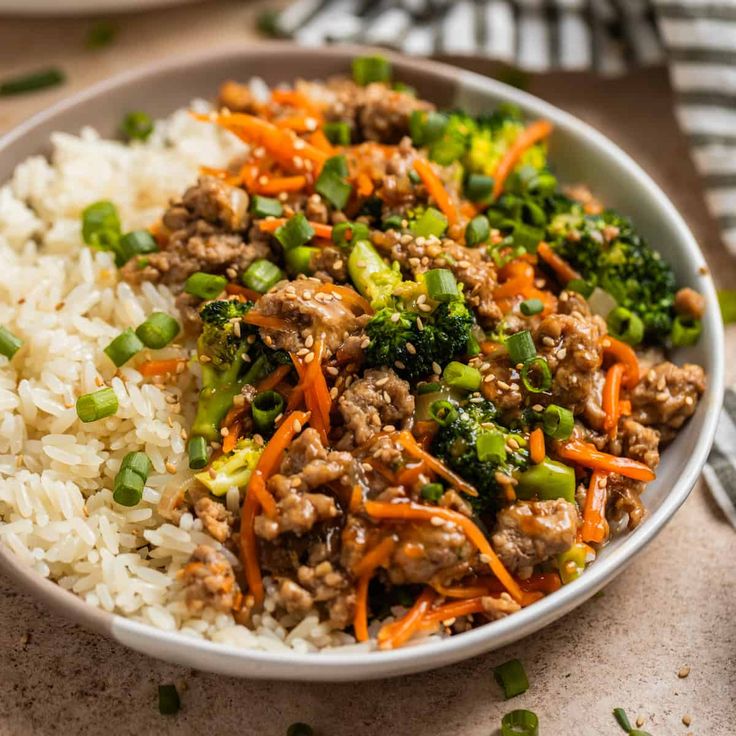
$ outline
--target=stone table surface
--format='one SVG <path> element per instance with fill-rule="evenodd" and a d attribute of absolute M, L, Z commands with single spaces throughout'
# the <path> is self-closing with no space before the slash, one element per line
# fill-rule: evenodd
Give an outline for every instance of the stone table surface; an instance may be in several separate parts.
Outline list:
<path fill-rule="evenodd" d="M 193 671 L 147 658 L 59 618 L 0 578 L 0 736 L 27 734 L 228 734 L 281 736 L 294 720 L 311 723 L 319 735 L 492 736 L 506 711 L 520 707 L 538 712 L 543 736 L 600 736 L 621 734 L 610 713 L 620 705 L 653 736 L 729 736 L 736 732 L 736 624 L 734 605 L 736 537 L 701 482 L 662 534 L 605 591 L 553 625 L 502 650 L 436 671 L 384 681 L 335 685 L 246 681 Z M 0 77 L 57 63 L 67 71 L 68 83 L 62 88 L 0 101 L 0 133 L 68 93 L 121 70 L 177 52 L 232 42 L 257 43 L 252 22 L 264 3 L 211 2 L 116 18 L 118 33 L 113 45 L 92 53 L 83 42 L 93 19 L 38 19 L 0 18 Z M 665 190 L 690 224 L 721 284 L 736 284 L 736 265 L 723 254 L 714 224 L 705 212 L 701 189 L 672 114 L 672 99 L 664 69 L 651 69 L 611 81 L 580 74 L 534 76 L 529 81 L 530 90 L 592 123 L 631 153 Z M 514 656 L 523 660 L 532 684 L 528 692 L 507 704 L 493 681 L 492 667 Z M 182 709 L 176 717 L 160 717 L 156 704 L 157 684 L 176 681 L 182 693 Z M 457 60 L 475 70 L 493 73 L 499 70 L 485 61 Z M 736 335 L 732 329 L 728 337 L 731 356 L 736 348 Z M 677 677 L 682 667 L 690 667 L 689 677 Z M 732 382 L 736 377 L 736 368 L 729 366 Z"/>

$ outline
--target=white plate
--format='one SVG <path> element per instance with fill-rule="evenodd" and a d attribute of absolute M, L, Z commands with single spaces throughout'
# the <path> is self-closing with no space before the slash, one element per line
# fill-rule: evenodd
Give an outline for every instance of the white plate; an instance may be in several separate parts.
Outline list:
<path fill-rule="evenodd" d="M 124 12 L 142 11 L 169 5 L 197 2 L 202 0 L 0 0 L 0 14 L 57 16 L 64 15 L 81 15 Z"/>

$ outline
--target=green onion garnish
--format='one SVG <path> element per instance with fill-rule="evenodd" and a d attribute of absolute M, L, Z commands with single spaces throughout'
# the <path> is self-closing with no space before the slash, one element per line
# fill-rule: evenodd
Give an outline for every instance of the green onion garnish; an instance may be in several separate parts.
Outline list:
<path fill-rule="evenodd" d="M 491 430 L 478 434 L 476 441 L 476 453 L 479 461 L 484 462 L 502 463 L 506 461 L 507 455 L 504 436 L 499 432 Z"/>
<path fill-rule="evenodd" d="M 265 293 L 278 282 L 285 278 L 285 274 L 277 265 L 266 259 L 256 259 L 242 275 L 242 281 L 245 286 L 259 293 Z"/>
<path fill-rule="evenodd" d="M 557 556 L 557 563 L 562 583 L 567 584 L 578 578 L 585 570 L 588 549 L 588 546 L 582 543 L 575 543 L 572 547 Z"/>
<path fill-rule="evenodd" d="M 119 406 L 117 396 L 112 388 L 107 387 L 94 392 L 80 396 L 76 402 L 76 411 L 79 418 L 82 422 L 89 423 L 113 415 L 117 412 Z"/>
<path fill-rule="evenodd" d="M 544 306 L 541 300 L 536 298 L 533 298 L 522 301 L 520 305 L 520 311 L 525 316 L 532 316 L 541 313 L 543 310 Z"/>
<path fill-rule="evenodd" d="M 351 245 L 359 240 L 370 240 L 370 231 L 367 225 L 361 222 L 354 222 L 346 221 L 334 225 L 332 231 L 332 240 L 337 245 L 344 248 L 349 248 Z"/>
<path fill-rule="evenodd" d="M 517 659 L 512 659 L 494 668 L 494 676 L 500 687 L 504 690 L 505 698 L 509 699 L 527 691 L 529 687 L 528 679 L 522 663 Z"/>
<path fill-rule="evenodd" d="M 608 313 L 606 320 L 609 332 L 616 338 L 633 346 L 639 344 L 642 340 L 644 336 L 644 324 L 640 317 L 635 313 L 624 307 L 616 307 Z"/>
<path fill-rule="evenodd" d="M 351 132 L 350 125 L 345 122 L 338 121 L 336 122 L 326 122 L 323 126 L 323 131 L 328 140 L 334 145 L 339 145 L 346 146 L 350 145 L 351 139 Z"/>
<path fill-rule="evenodd" d="M 299 246 L 286 251 L 285 256 L 285 262 L 288 270 L 293 274 L 311 274 L 313 270 L 311 266 L 312 258 L 319 249 L 315 247 L 307 246 Z"/>
<path fill-rule="evenodd" d="M 510 712 L 504 715 L 501 722 L 501 736 L 539 736 L 539 720 L 535 713 L 529 710 L 519 709 Z"/>
<path fill-rule="evenodd" d="M 526 500 L 536 497 L 545 500 L 551 500 L 561 498 L 575 504 L 575 493 L 576 483 L 575 472 L 573 468 L 562 463 L 545 458 L 542 463 L 533 465 L 518 475 L 515 490 L 518 498 Z"/>
<path fill-rule="evenodd" d="M 438 210 L 432 207 L 428 207 L 420 217 L 411 224 L 410 228 L 413 234 L 418 237 L 441 237 L 447 229 L 448 221 L 444 214 Z"/>
<path fill-rule="evenodd" d="M 125 115 L 121 123 L 121 133 L 129 140 L 133 140 L 146 141 L 154 129 L 154 124 L 152 119 L 147 113 L 140 111 L 132 111 Z"/>
<path fill-rule="evenodd" d="M 470 174 L 465 185 L 465 194 L 468 199 L 473 202 L 481 202 L 486 200 L 491 196 L 493 189 L 494 181 L 491 176 L 480 174 Z"/>
<path fill-rule="evenodd" d="M 145 347 L 134 331 L 130 328 L 128 328 L 110 342 L 103 350 L 117 367 L 121 367 L 123 365 Z"/>
<path fill-rule="evenodd" d="M 323 170 L 320 174 L 315 184 L 315 191 L 332 204 L 336 209 L 341 210 L 346 206 L 352 192 L 352 186 L 342 177 L 333 171 Z"/>
<path fill-rule="evenodd" d="M 416 390 L 416 395 L 421 395 L 433 393 L 440 391 L 442 388 L 442 384 L 438 382 L 432 382 L 419 385 Z"/>
<path fill-rule="evenodd" d="M 437 482 L 432 482 L 424 485 L 421 489 L 421 496 L 426 500 L 437 503 L 444 493 L 444 488 L 442 484 Z"/>
<path fill-rule="evenodd" d="M 466 348 L 466 352 L 468 356 L 475 356 L 481 353 L 481 349 L 480 344 L 477 338 L 472 334 L 468 338 Z"/>
<path fill-rule="evenodd" d="M 579 293 L 586 298 L 590 297 L 594 289 L 594 286 L 588 282 L 582 279 L 573 279 L 566 284 L 566 290 Z"/>
<path fill-rule="evenodd" d="M 256 218 L 263 218 L 271 216 L 280 218 L 283 213 L 283 207 L 280 201 L 274 198 L 258 195 L 254 195 L 251 204 L 251 211 Z"/>
<path fill-rule="evenodd" d="M 126 262 L 135 256 L 156 252 L 159 250 L 158 246 L 154 238 L 148 230 L 137 230 L 126 233 L 119 239 L 119 247 L 121 258 Z"/>
<path fill-rule="evenodd" d="M 82 237 L 84 242 L 92 247 L 104 250 L 111 250 L 116 252 L 116 262 L 121 265 L 118 249 L 121 232 L 121 227 L 117 209 L 112 202 L 104 200 L 92 203 L 82 211 Z"/>
<path fill-rule="evenodd" d="M 473 367 L 456 361 L 451 361 L 445 368 L 443 372 L 443 379 L 449 386 L 467 391 L 477 391 L 480 387 L 482 381 L 482 377 L 480 371 Z"/>
<path fill-rule="evenodd" d="M 392 229 L 398 230 L 402 229 L 405 218 L 398 214 L 393 214 L 388 216 L 382 220 L 381 225 L 382 230 L 386 231 Z"/>
<path fill-rule="evenodd" d="M 117 33 L 117 27 L 109 21 L 102 20 L 91 26 L 88 32 L 85 45 L 89 49 L 99 49 L 109 45 L 114 39 Z"/>
<path fill-rule="evenodd" d="M 465 233 L 466 245 L 471 246 L 478 245 L 486 241 L 490 235 L 490 227 L 488 219 L 483 215 L 477 215 L 467 224 Z"/>
<path fill-rule="evenodd" d="M 349 168 L 346 156 L 341 154 L 328 158 L 324 163 L 322 169 L 322 173 L 329 173 L 334 174 L 344 179 L 349 176 Z"/>
<path fill-rule="evenodd" d="M 364 86 L 374 82 L 386 82 L 390 81 L 392 73 L 391 63 L 386 58 L 378 55 L 358 57 L 352 61 L 352 68 L 353 78 L 357 85 Z"/>
<path fill-rule="evenodd" d="M 38 90 L 58 85 L 64 82 L 65 76 L 63 72 L 57 68 L 48 69 L 13 78 L 0 82 L 0 96 L 9 96 Z"/>
<path fill-rule="evenodd" d="M 145 481 L 150 473 L 152 468 L 152 464 L 150 458 L 143 452 L 137 451 L 135 452 L 131 452 L 125 455 L 121 463 L 121 469 L 127 468 L 138 474 Z"/>
<path fill-rule="evenodd" d="M 190 438 L 188 445 L 189 468 L 197 470 L 204 468 L 207 464 L 208 460 L 207 442 L 203 436 L 194 436 Z"/>
<path fill-rule="evenodd" d="M 424 279 L 428 295 L 433 301 L 447 302 L 458 297 L 459 293 L 456 280 L 454 275 L 449 269 L 431 269 L 424 274 Z"/>
<path fill-rule="evenodd" d="M 307 724 L 301 722 L 297 722 L 290 725 L 287 729 L 286 736 L 314 736 L 314 732 L 312 728 Z"/>
<path fill-rule="evenodd" d="M 555 404 L 551 404 L 545 408 L 542 417 L 542 423 L 543 431 L 549 436 L 555 439 L 567 439 L 572 433 L 574 425 L 574 417 L 571 411 L 564 407 Z"/>
<path fill-rule="evenodd" d="M 287 220 L 285 224 L 280 227 L 275 231 L 274 235 L 286 251 L 302 246 L 314 237 L 314 230 L 309 223 L 303 213 L 297 213 Z"/>
<path fill-rule="evenodd" d="M 160 349 L 171 343 L 179 333 L 181 328 L 179 322 L 168 314 L 161 312 L 153 312 L 142 324 L 137 327 L 136 334 L 146 347 L 154 349 Z"/>
<path fill-rule="evenodd" d="M 681 316 L 676 316 L 673 322 L 670 338 L 674 347 L 682 347 L 694 345 L 697 341 L 702 331 L 702 324 L 700 320 Z"/>
<path fill-rule="evenodd" d="M 227 283 L 227 279 L 222 276 L 201 272 L 195 272 L 186 279 L 184 286 L 184 291 L 189 294 L 207 300 L 213 299 L 219 295 L 224 289 Z"/>
<path fill-rule="evenodd" d="M 514 365 L 523 364 L 536 356 L 536 349 L 531 334 L 527 329 L 508 336 L 505 341 L 505 344 L 511 360 Z"/>
<path fill-rule="evenodd" d="M 621 708 L 614 708 L 613 713 L 614 717 L 623 730 L 628 734 L 632 729 L 632 727 L 625 711 Z"/>
<path fill-rule="evenodd" d="M 550 368 L 545 358 L 539 356 L 525 362 L 521 370 L 521 379 L 526 390 L 532 393 L 539 393 L 547 391 L 552 387 L 552 377 Z"/>
<path fill-rule="evenodd" d="M 181 706 L 180 698 L 176 686 L 172 684 L 158 686 L 158 705 L 160 714 L 165 715 L 173 715 L 177 713 Z"/>
<path fill-rule="evenodd" d="M 415 88 L 401 81 L 397 81 L 393 83 L 393 89 L 395 90 L 411 96 L 416 97 L 417 93 Z"/>
<path fill-rule="evenodd" d="M 730 289 L 722 289 L 718 291 L 718 300 L 724 324 L 728 324 L 736 322 L 736 290 Z"/>
<path fill-rule="evenodd" d="M 429 409 L 430 417 L 442 427 L 448 426 L 457 419 L 458 413 L 456 408 L 450 401 L 444 400 L 437 400 L 432 403 Z"/>
<path fill-rule="evenodd" d="M 443 166 L 448 166 L 462 156 L 465 152 L 465 146 L 462 141 L 449 137 L 443 138 L 430 144 L 428 154 L 431 160 Z"/>
<path fill-rule="evenodd" d="M 418 185 L 422 183 L 421 177 L 412 167 L 407 175 L 409 179 L 414 185 Z"/>
<path fill-rule="evenodd" d="M 0 354 L 5 355 L 8 359 L 12 358 L 22 345 L 22 340 L 21 340 L 4 327 L 0 326 Z"/>
<path fill-rule="evenodd" d="M 284 406 L 284 400 L 282 395 L 275 391 L 263 391 L 256 395 L 253 400 L 251 405 L 253 418 L 256 429 L 263 434 L 268 434 L 273 430 L 276 417 L 283 412 Z"/>
<path fill-rule="evenodd" d="M 131 468 L 121 468 L 114 480 L 113 493 L 113 500 L 117 503 L 123 506 L 130 507 L 136 506 L 141 501 L 145 483 L 144 479 Z"/>

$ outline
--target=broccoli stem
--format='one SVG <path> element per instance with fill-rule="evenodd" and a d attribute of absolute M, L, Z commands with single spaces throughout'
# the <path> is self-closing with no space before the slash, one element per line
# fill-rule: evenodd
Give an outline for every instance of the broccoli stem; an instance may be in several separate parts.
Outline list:
<path fill-rule="evenodd" d="M 401 273 L 387 264 L 368 240 L 358 240 L 353 247 L 348 258 L 348 273 L 356 289 L 369 300 L 374 308 L 379 308 L 387 304 L 394 290 L 402 280 Z"/>

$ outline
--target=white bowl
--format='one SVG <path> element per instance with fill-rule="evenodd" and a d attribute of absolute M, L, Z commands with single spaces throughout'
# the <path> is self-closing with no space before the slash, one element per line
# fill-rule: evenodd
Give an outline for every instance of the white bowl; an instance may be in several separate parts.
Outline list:
<path fill-rule="evenodd" d="M 397 77 L 416 87 L 421 95 L 443 106 L 458 106 L 473 112 L 488 110 L 503 100 L 517 103 L 530 117 L 545 117 L 556 125 L 550 143 L 550 161 L 562 182 L 586 182 L 602 200 L 630 216 L 638 228 L 672 265 L 679 283 L 695 288 L 705 296 L 707 308 L 699 345 L 676 354 L 676 359 L 698 362 L 708 371 L 708 388 L 696 413 L 663 456 L 657 477 L 643 497 L 650 514 L 634 532 L 620 537 L 606 547 L 593 565 L 577 580 L 539 602 L 511 616 L 450 638 L 388 652 L 303 654 L 242 650 L 162 631 L 92 607 L 20 563 L 9 550 L 0 547 L 0 568 L 58 612 L 144 653 L 187 666 L 243 677 L 317 681 L 358 680 L 400 675 L 442 666 L 506 645 L 537 630 L 577 607 L 619 573 L 660 531 L 688 495 L 700 473 L 712 441 L 721 404 L 723 383 L 723 332 L 715 290 L 703 256 L 682 217 L 648 175 L 616 145 L 580 120 L 530 95 L 490 79 L 441 64 L 392 56 Z M 299 77 L 316 78 L 348 72 L 351 59 L 365 48 L 307 49 L 273 42 L 247 50 L 221 50 L 214 54 L 178 58 L 113 78 L 72 97 L 39 114 L 0 139 L 0 181 L 5 181 L 18 163 L 30 155 L 47 151 L 50 132 L 57 130 L 76 132 L 83 125 L 93 125 L 104 135 L 114 135 L 119 118 L 129 109 L 143 109 L 154 115 L 164 115 L 198 97 L 212 97 L 221 81 L 259 76 L 272 84 Z"/>

